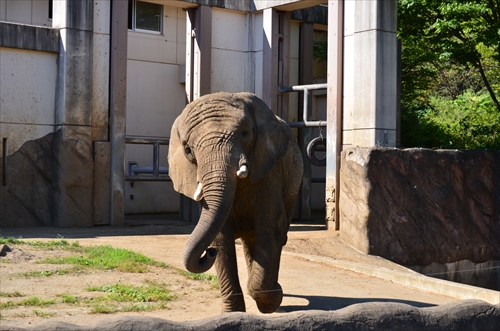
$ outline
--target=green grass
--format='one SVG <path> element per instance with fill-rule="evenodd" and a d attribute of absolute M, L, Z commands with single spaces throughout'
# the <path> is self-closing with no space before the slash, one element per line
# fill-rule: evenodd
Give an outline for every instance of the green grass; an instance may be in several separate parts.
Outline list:
<path fill-rule="evenodd" d="M 215 289 L 219 289 L 220 287 L 218 281 L 218 277 L 216 276 L 204 273 L 194 273 L 180 269 L 177 269 L 177 273 L 189 279 L 199 281 L 206 281 L 211 283 L 211 287 Z"/>
<path fill-rule="evenodd" d="M 73 264 L 82 267 L 103 270 L 115 270 L 124 272 L 143 273 L 148 271 L 148 266 L 156 266 L 164 268 L 170 268 L 164 263 L 155 261 L 143 255 L 126 249 L 116 248 L 107 245 L 105 246 L 98 246 L 82 247 L 82 251 L 85 255 L 63 257 L 54 259 L 47 259 L 42 261 L 41 263 L 55 264 Z"/>
<path fill-rule="evenodd" d="M 16 302 L 9 301 L 0 304 L 0 308 L 3 309 L 8 309 L 17 307 L 21 306 L 42 307 L 50 305 L 55 303 L 55 299 L 45 300 L 35 296 Z"/>
<path fill-rule="evenodd" d="M 80 246 L 78 242 L 69 243 L 66 239 L 54 240 L 45 241 L 35 240 L 24 240 L 21 238 L 18 239 L 10 237 L 6 238 L 0 236 L 0 244 L 9 245 L 7 244 L 16 245 L 25 245 L 37 248 L 48 250 L 60 249 L 61 248 L 71 250 L 77 250 Z"/>
<path fill-rule="evenodd" d="M 49 313 L 38 310 L 33 310 L 34 315 L 39 316 L 37 317 L 45 318 L 52 317 L 56 315 L 56 313 Z"/>
<path fill-rule="evenodd" d="M 142 286 L 137 286 L 121 284 L 114 284 L 87 288 L 88 291 L 106 293 L 103 295 L 93 299 L 95 303 L 92 308 L 91 313 L 102 313 L 107 314 L 117 312 L 132 312 L 149 311 L 157 309 L 163 309 L 167 307 L 167 302 L 174 300 L 178 297 L 171 293 L 166 284 L 150 281 L 146 281 L 146 285 Z"/>
<path fill-rule="evenodd" d="M 80 270 L 80 268 L 62 268 L 64 269 L 59 269 L 52 271 L 43 270 L 41 271 L 30 271 L 18 274 L 17 275 L 17 276 L 26 278 L 47 277 L 58 275 L 63 275 L 67 274 L 74 273 Z"/>
<path fill-rule="evenodd" d="M 149 258 L 142 254 L 125 249 L 117 248 L 107 245 L 103 245 L 84 247 L 80 246 L 78 242 L 69 243 L 66 239 L 54 240 L 44 242 L 36 240 L 34 241 L 0 237 L 0 244 L 4 244 L 27 245 L 33 247 L 50 250 L 55 249 L 61 249 L 79 253 L 79 255 L 63 257 L 54 259 L 48 258 L 38 263 L 55 264 L 71 264 L 83 268 L 91 268 L 101 270 L 115 270 L 124 272 L 143 273 L 148 271 L 148 266 L 154 266 L 164 268 L 174 269 L 180 274 L 189 279 L 202 281 L 217 282 L 217 277 L 206 273 L 197 274 L 175 268 L 164 263 Z M 60 269 L 54 272 L 48 271 L 36 271 L 23 274 L 26 277 L 61 275 L 81 269 L 78 268 L 73 270 L 67 269 Z"/>
<path fill-rule="evenodd" d="M 0 291 L 0 297 L 23 297 L 24 295 L 18 291 L 10 292 L 4 292 Z"/>
<path fill-rule="evenodd" d="M 76 304 L 80 302 L 80 298 L 74 296 L 69 294 L 63 294 L 61 295 L 57 295 L 62 298 L 61 299 L 62 303 L 72 304 Z"/>
<path fill-rule="evenodd" d="M 130 285 L 120 284 L 107 285 L 96 287 L 91 287 L 87 288 L 88 291 L 105 293 L 107 294 L 99 298 L 101 300 L 107 300 L 119 302 L 157 302 L 162 301 L 164 302 L 174 300 L 177 296 L 170 293 L 170 291 L 165 284 L 156 284 L 158 283 L 139 287 Z"/>
<path fill-rule="evenodd" d="M 43 264 L 55 264 L 74 265 L 70 268 L 63 268 L 53 271 L 33 271 L 20 274 L 25 277 L 44 277 L 79 272 L 86 269 L 113 270 L 124 272 L 141 273 L 147 272 L 149 267 L 153 266 L 167 269 L 171 269 L 190 280 L 210 282 L 213 289 L 218 287 L 217 277 L 206 273 L 198 274 L 185 271 L 154 260 L 135 252 L 106 245 L 83 247 L 77 242 L 70 243 L 63 239 L 43 242 L 20 239 L 0 237 L 0 244 L 23 245 L 45 250 L 64 250 L 76 253 L 66 257 L 56 258 L 49 258 L 39 262 Z M 171 293 L 166 284 L 146 280 L 144 286 L 137 286 L 121 284 L 114 284 L 87 288 L 88 291 L 103 293 L 99 297 L 84 301 L 69 294 L 58 295 L 57 301 L 68 304 L 82 304 L 91 308 L 91 313 L 98 314 L 108 314 L 118 312 L 148 311 L 167 308 L 167 303 L 178 298 L 175 294 Z M 57 299 L 43 300 L 37 297 L 31 297 L 17 302 L 10 301 L 0 304 L 1 310 L 23 306 L 44 307 L 55 303 Z M 24 295 L 17 291 L 15 292 L 0 292 L 1 297 L 23 297 Z M 32 310 L 36 315 L 42 317 L 48 317 L 52 315 L 38 310 Z"/>

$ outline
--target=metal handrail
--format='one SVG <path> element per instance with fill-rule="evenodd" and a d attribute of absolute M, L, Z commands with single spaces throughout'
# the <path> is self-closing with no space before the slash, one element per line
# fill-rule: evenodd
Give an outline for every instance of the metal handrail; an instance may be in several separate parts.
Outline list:
<path fill-rule="evenodd" d="M 308 110 L 309 104 L 310 90 L 327 89 L 327 83 L 322 83 L 320 84 L 313 84 L 299 85 L 287 87 L 279 86 L 278 90 L 280 94 L 291 92 L 302 91 L 304 92 L 303 109 L 303 122 L 289 122 L 288 125 L 293 128 L 314 127 L 327 127 L 327 121 L 308 121 Z"/>
<path fill-rule="evenodd" d="M 159 163 L 159 149 L 160 145 L 169 145 L 169 138 L 157 138 L 139 137 L 127 136 L 125 140 L 126 144 L 132 144 L 153 145 L 153 167 L 138 167 L 136 162 L 129 162 L 129 169 L 128 175 L 125 176 L 125 181 L 172 181 L 168 175 L 168 167 L 160 167 Z M 142 175 L 144 174 L 149 174 L 146 176 Z"/>

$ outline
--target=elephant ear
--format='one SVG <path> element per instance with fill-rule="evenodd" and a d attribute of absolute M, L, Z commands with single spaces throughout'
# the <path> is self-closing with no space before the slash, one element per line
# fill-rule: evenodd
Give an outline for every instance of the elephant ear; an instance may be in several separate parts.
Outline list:
<path fill-rule="evenodd" d="M 169 175 L 173 183 L 174 189 L 178 192 L 192 199 L 197 187 L 197 167 L 187 159 L 185 155 L 181 137 L 181 129 L 184 122 L 181 114 L 175 121 L 172 127 L 170 138 L 168 154 Z"/>
<path fill-rule="evenodd" d="M 270 172 L 278 160 L 286 154 L 291 133 L 286 123 L 274 114 L 264 101 L 253 94 L 248 93 L 244 93 L 244 96 L 247 101 L 247 105 L 249 110 L 254 113 L 257 135 L 253 149 L 249 156 L 250 170 L 250 178 L 252 182 L 257 182 Z"/>

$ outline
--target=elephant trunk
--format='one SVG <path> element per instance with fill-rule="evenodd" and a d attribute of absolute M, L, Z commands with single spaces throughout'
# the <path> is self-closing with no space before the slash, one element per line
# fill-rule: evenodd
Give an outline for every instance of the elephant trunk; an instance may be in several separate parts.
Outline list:
<path fill-rule="evenodd" d="M 230 212 L 236 189 L 236 169 L 234 169 L 234 175 L 228 175 L 227 163 L 223 161 L 209 163 L 200 167 L 206 166 L 211 170 L 207 171 L 203 171 L 206 175 L 202 177 L 203 187 L 203 194 L 201 215 L 198 223 L 189 238 L 185 246 L 183 256 L 185 268 L 189 271 L 195 273 L 199 273 L 204 272 L 211 268 L 215 261 L 217 251 L 215 248 L 208 248 L 223 227 Z"/>

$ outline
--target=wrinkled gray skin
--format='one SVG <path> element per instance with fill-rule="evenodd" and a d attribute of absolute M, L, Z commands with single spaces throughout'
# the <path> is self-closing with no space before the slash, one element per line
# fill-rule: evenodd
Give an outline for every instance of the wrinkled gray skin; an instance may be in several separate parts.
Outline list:
<path fill-rule="evenodd" d="M 172 127 L 169 150 L 169 171 L 175 190 L 200 202 L 202 210 L 199 221 L 188 240 L 184 252 L 184 263 L 187 270 L 197 273 L 205 272 L 215 263 L 221 291 L 224 311 L 245 311 L 245 304 L 237 273 L 235 239 L 241 238 L 245 254 L 249 277 L 247 288 L 262 313 L 272 313 L 280 306 L 283 295 L 278 278 L 281 251 L 287 240 L 287 233 L 294 210 L 295 200 L 298 193 L 303 171 L 302 156 L 292 132 L 285 122 L 275 116 L 263 101 L 251 93 L 217 93 L 204 96 L 187 105 Z"/>

